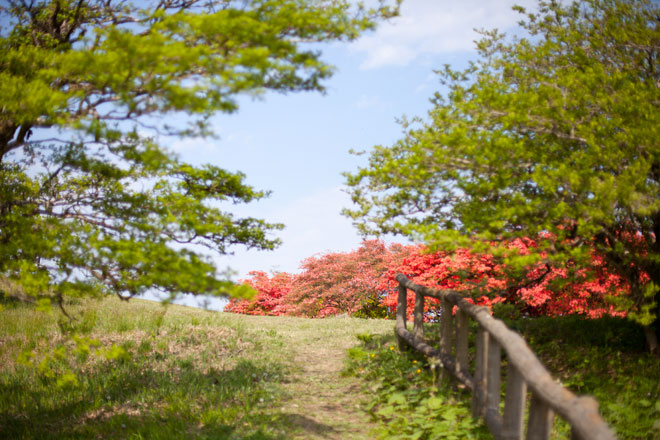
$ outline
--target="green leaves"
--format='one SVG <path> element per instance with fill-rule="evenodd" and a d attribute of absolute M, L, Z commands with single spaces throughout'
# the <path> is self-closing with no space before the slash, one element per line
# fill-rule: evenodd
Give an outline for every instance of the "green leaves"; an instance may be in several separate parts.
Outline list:
<path fill-rule="evenodd" d="M 447 87 L 446 95 L 437 94 L 427 120 L 405 125 L 405 137 L 390 147 L 376 146 L 371 154 L 368 166 L 346 176 L 356 209 L 346 211 L 364 233 L 400 233 L 443 250 L 482 242 L 477 245 L 496 253 L 500 243 L 519 237 L 529 237 L 543 241 L 536 256 L 569 266 L 584 264 L 593 248 L 605 257 L 608 265 L 631 284 L 633 304 L 628 309 L 639 322 L 649 324 L 657 313 L 657 289 L 648 294 L 642 288 L 649 276 L 657 286 L 660 279 L 660 246 L 656 238 L 660 230 L 660 160 L 659 149 L 660 104 L 660 29 L 657 4 L 647 1 L 617 0 L 588 0 L 585 5 L 539 1 L 540 15 L 528 15 L 522 26 L 528 34 L 507 41 L 496 32 L 485 32 L 478 46 L 480 59 L 462 72 L 448 68 L 437 73 Z M 530 263 L 531 256 L 510 255 L 508 263 L 522 268 Z"/>
<path fill-rule="evenodd" d="M 172 298 L 185 293 L 251 297 L 253 290 L 233 285 L 228 273 L 219 273 L 210 255 L 230 253 L 234 245 L 270 250 L 280 243 L 272 234 L 283 226 L 252 218 L 238 218 L 225 210 L 226 202 L 249 203 L 268 195 L 245 184 L 245 176 L 210 165 L 193 166 L 182 162 L 154 139 L 172 136 L 209 136 L 208 120 L 215 112 L 235 112 L 239 94 L 259 95 L 267 90 L 282 91 L 323 90 L 322 81 L 333 71 L 307 43 L 353 39 L 396 11 L 397 0 L 390 9 L 383 0 L 371 11 L 344 1 L 331 2 L 294 0 L 194 0 L 183 3 L 175 0 L 129 4 L 120 0 L 10 2 L 0 10 L 0 18 L 10 26 L 0 31 L 0 270 L 0 276 L 17 285 L 29 297 L 51 299 L 61 305 L 63 297 L 114 293 L 126 298 L 154 289 L 164 291 Z M 184 122 L 168 123 L 175 116 Z"/>

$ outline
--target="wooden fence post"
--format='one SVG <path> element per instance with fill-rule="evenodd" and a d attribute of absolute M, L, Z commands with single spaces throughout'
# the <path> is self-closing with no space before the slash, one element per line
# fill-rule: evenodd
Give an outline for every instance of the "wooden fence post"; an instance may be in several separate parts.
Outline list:
<path fill-rule="evenodd" d="M 523 436 L 525 406 L 527 389 L 526 384 L 521 374 L 511 361 L 507 367 L 507 380 L 502 435 L 501 440 L 522 440 Z"/>
<path fill-rule="evenodd" d="M 396 337 L 399 350 L 404 350 L 408 347 L 405 341 L 398 333 L 398 330 L 401 329 L 405 330 L 406 328 L 407 297 L 407 288 L 400 284 L 399 283 L 398 290 L 398 299 L 396 313 L 396 330 L 397 328 Z"/>
<path fill-rule="evenodd" d="M 474 419 L 479 418 L 483 415 L 485 403 L 487 378 L 486 374 L 487 370 L 487 365 L 486 360 L 488 356 L 489 336 L 488 332 L 479 324 L 476 337 L 476 353 L 475 366 L 474 385 L 472 399 L 472 415 Z"/>
<path fill-rule="evenodd" d="M 467 372 L 468 370 L 468 315 L 463 311 L 459 309 L 456 316 L 456 369 L 459 371 L 463 370 Z"/>
<path fill-rule="evenodd" d="M 459 293 L 449 290 L 438 290 L 415 284 L 402 274 L 395 276 L 399 283 L 396 319 L 396 333 L 399 346 L 402 350 L 411 348 L 444 365 L 442 372 L 451 374 L 473 392 L 472 401 L 472 413 L 474 418 L 484 418 L 489 430 L 497 440 L 522 440 L 528 388 L 532 390 L 525 440 L 548 440 L 553 426 L 555 413 L 570 423 L 572 440 L 616 440 L 615 435 L 599 415 L 597 402 L 592 397 L 579 397 L 553 380 L 546 368 L 542 365 L 521 336 L 507 327 L 502 321 L 493 318 L 486 308 L 470 303 Z M 440 300 L 442 307 L 440 318 L 440 347 L 436 348 L 426 343 L 423 338 L 424 301 L 426 296 Z M 478 325 L 476 340 L 476 361 L 473 377 L 470 373 L 468 354 L 469 319 L 474 319 Z M 503 350 L 506 352 L 508 368 L 504 412 L 500 412 L 501 388 L 501 363 Z M 407 330 L 407 297 L 408 289 L 415 291 L 414 328 L 412 333 Z M 458 309 L 454 328 L 452 312 L 454 306 Z"/>
<path fill-rule="evenodd" d="M 598 414 L 599 408 L 599 404 L 597 400 L 592 397 L 588 396 L 582 396 L 579 398 L 583 406 L 590 408 L 594 414 Z M 579 433 L 574 426 L 571 431 L 571 440 L 584 440 L 583 436 Z"/>
<path fill-rule="evenodd" d="M 579 434 L 575 428 L 572 428 L 571 432 L 571 436 L 570 439 L 573 440 L 583 440 L 583 437 L 579 435 Z"/>
<path fill-rule="evenodd" d="M 448 300 L 444 299 L 442 301 L 441 330 L 441 352 L 445 354 L 451 355 L 451 349 L 453 328 L 452 323 L 452 312 L 453 306 Z"/>
<path fill-rule="evenodd" d="M 529 416 L 526 440 L 548 440 L 552 429 L 554 418 L 554 413 L 547 403 L 540 398 L 533 392 L 530 405 Z"/>
<path fill-rule="evenodd" d="M 485 418 L 488 425 L 495 438 L 499 438 L 501 426 L 496 422 L 500 420 L 500 413 L 499 406 L 501 398 L 501 347 L 498 341 L 489 334 L 489 344 L 487 358 L 487 379 L 486 390 L 487 388 L 486 401 Z"/>
<path fill-rule="evenodd" d="M 424 304 L 425 300 L 424 296 L 420 292 L 416 292 L 415 304 L 414 309 L 414 330 L 413 335 L 415 339 L 423 340 L 424 336 L 423 320 L 424 310 Z"/>

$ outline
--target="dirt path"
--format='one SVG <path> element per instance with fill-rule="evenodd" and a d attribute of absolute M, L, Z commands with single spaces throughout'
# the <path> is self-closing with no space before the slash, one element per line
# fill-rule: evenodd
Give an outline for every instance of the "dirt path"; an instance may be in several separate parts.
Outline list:
<path fill-rule="evenodd" d="M 374 426 L 369 417 L 360 407 L 362 392 L 358 379 L 341 375 L 348 349 L 358 344 L 357 335 L 361 333 L 384 334 L 391 333 L 393 326 L 391 321 L 336 318 L 320 320 L 297 320 L 293 317 L 284 325 L 280 316 L 277 327 L 271 327 L 281 336 L 287 353 L 292 357 L 294 368 L 290 381 L 285 384 L 285 391 L 291 398 L 283 402 L 282 410 L 291 427 L 291 439 L 371 439 L 370 432 Z"/>
<path fill-rule="evenodd" d="M 315 345 L 298 348 L 294 361 L 303 368 L 295 377 L 294 381 L 288 384 L 287 391 L 294 399 L 285 405 L 284 410 L 301 431 L 295 438 L 306 439 L 369 439 L 369 432 L 373 427 L 368 417 L 359 407 L 360 385 L 354 377 L 345 377 L 340 374 L 344 364 L 347 346 L 343 349 L 325 347 Z"/>

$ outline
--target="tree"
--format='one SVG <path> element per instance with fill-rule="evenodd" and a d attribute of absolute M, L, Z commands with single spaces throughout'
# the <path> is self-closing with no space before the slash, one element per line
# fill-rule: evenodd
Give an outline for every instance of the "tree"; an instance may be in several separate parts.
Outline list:
<path fill-rule="evenodd" d="M 496 31 L 488 31 L 477 45 L 479 59 L 462 72 L 447 67 L 438 74 L 449 92 L 435 95 L 428 121 L 404 121 L 405 137 L 391 146 L 375 146 L 367 166 L 346 177 L 357 208 L 346 212 L 355 219 L 364 233 L 400 233 L 424 241 L 439 250 L 466 246 L 504 256 L 511 267 L 522 273 L 537 263 L 563 266 L 572 278 L 596 253 L 608 270 L 621 277 L 630 287 L 630 294 L 617 299 L 618 306 L 644 327 L 650 349 L 660 350 L 652 325 L 658 313 L 660 276 L 660 110 L 660 8 L 648 0 L 589 0 L 565 4 L 555 1 L 540 1 L 538 13 L 526 13 L 522 7 L 524 36 L 508 39 Z M 531 237 L 538 243 L 529 255 L 504 250 L 510 239 Z"/>
<path fill-rule="evenodd" d="M 193 166 L 183 162 L 157 140 L 178 137 L 210 136 L 209 117 L 218 112 L 235 112 L 239 94 L 257 95 L 266 92 L 323 91 L 322 81 L 333 72 L 308 43 L 353 39 L 396 11 L 379 1 L 378 8 L 368 10 L 341 0 L 156 0 L 132 3 L 122 0 L 7 0 L 0 8 L 0 257 L 0 276 L 25 295 L 54 298 L 61 303 L 63 296 L 114 293 L 126 299 L 150 289 L 159 289 L 174 297 L 180 293 L 241 295 L 248 292 L 218 271 L 207 253 L 226 254 L 234 244 L 269 250 L 279 243 L 270 234 L 282 226 L 253 218 L 237 218 L 224 209 L 228 203 L 246 203 L 268 195 L 245 184 L 243 175 L 213 165 Z"/>

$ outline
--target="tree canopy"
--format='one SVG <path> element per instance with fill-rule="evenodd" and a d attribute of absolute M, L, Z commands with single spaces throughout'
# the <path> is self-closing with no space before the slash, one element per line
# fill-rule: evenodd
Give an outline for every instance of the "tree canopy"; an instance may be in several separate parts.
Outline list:
<path fill-rule="evenodd" d="M 496 31 L 485 31 L 477 46 L 479 58 L 463 71 L 447 66 L 437 74 L 447 91 L 433 96 L 433 107 L 426 120 L 403 121 L 405 136 L 392 146 L 376 146 L 370 154 L 367 166 L 347 175 L 347 184 L 357 208 L 346 210 L 364 233 L 396 233 L 422 240 L 438 250 L 466 246 L 504 256 L 510 267 L 524 268 L 537 263 L 560 264 L 574 273 L 597 252 L 607 267 L 631 285 L 631 294 L 617 298 L 618 306 L 647 328 L 657 317 L 660 282 L 660 104 L 660 8 L 648 0 L 588 0 L 577 2 L 540 1 L 538 11 L 530 14 L 520 7 L 522 36 L 507 37 Z M 528 254 L 504 249 L 511 239 L 526 237 L 535 239 L 538 245 Z M 655 336 L 648 330 L 650 344 Z"/>
<path fill-rule="evenodd" d="M 159 141 L 173 137 L 203 137 L 213 134 L 208 120 L 214 113 L 237 111 L 239 94 L 258 95 L 267 92 L 323 91 L 323 81 L 333 72 L 310 43 L 351 40 L 397 11 L 380 1 L 374 10 L 342 0 L 160 0 L 133 2 L 122 0 L 7 0 L 0 7 L 0 271 L 5 291 L 60 301 L 64 296 L 115 293 L 125 298 L 158 288 L 173 297 L 181 293 L 241 295 L 247 291 L 218 271 L 208 253 L 227 254 L 235 244 L 269 250 L 279 243 L 271 234 L 282 226 L 254 218 L 236 218 L 226 207 L 231 203 L 247 203 L 268 195 L 247 185 L 242 174 L 211 165 L 193 166 L 180 160 Z"/>

